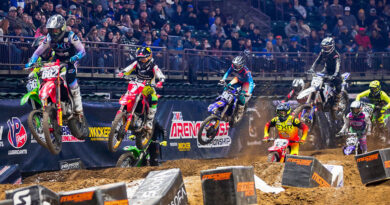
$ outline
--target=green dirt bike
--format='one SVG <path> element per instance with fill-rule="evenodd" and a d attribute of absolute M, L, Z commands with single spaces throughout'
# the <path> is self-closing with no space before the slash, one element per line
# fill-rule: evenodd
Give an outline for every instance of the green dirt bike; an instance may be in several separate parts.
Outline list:
<path fill-rule="evenodd" d="M 371 120 L 372 126 L 372 135 L 377 137 L 379 139 L 383 141 L 381 142 L 386 142 L 388 134 L 390 134 L 388 132 L 387 125 L 390 118 L 390 113 L 385 113 L 384 116 L 384 123 L 382 124 L 377 122 L 377 116 L 379 116 L 381 111 L 382 106 L 377 106 L 373 104 L 363 102 L 363 112 L 365 112 L 369 114 Z"/>
<path fill-rule="evenodd" d="M 126 146 L 122 149 L 127 152 L 122 154 L 119 158 L 117 162 L 116 167 L 128 168 L 129 167 L 137 167 L 146 166 L 148 162 L 150 159 L 150 154 L 148 151 L 148 149 L 151 143 L 158 143 L 163 146 L 166 146 L 166 141 L 164 141 L 160 143 L 157 141 L 149 140 L 147 145 L 146 145 L 144 149 L 138 149 L 137 146 Z M 133 138 L 136 138 L 133 134 Z"/>
<path fill-rule="evenodd" d="M 22 97 L 21 102 L 21 106 L 29 102 L 33 109 L 30 113 L 27 120 L 30 131 L 32 135 L 37 142 L 37 143 L 46 148 L 47 148 L 42 126 L 42 120 L 43 116 L 41 108 L 42 107 L 42 103 L 39 97 L 39 91 L 41 83 L 39 77 L 38 73 L 42 65 L 41 62 L 40 57 L 34 67 L 33 71 L 28 75 L 26 87 L 28 92 Z"/>

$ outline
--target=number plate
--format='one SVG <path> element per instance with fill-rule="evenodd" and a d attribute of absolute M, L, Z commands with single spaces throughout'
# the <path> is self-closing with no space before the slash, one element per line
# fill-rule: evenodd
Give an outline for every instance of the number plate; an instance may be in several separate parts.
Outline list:
<path fill-rule="evenodd" d="M 352 146 L 356 144 L 357 144 L 358 140 L 358 138 L 353 136 L 348 138 L 347 137 L 346 143 L 348 146 Z"/>
<path fill-rule="evenodd" d="M 57 77 L 59 71 L 59 67 L 58 65 L 54 65 L 54 66 L 43 67 L 41 70 L 42 74 L 42 79 L 55 78 Z"/>
<path fill-rule="evenodd" d="M 30 79 L 27 83 L 26 87 L 27 87 L 28 92 L 32 91 L 33 90 L 37 87 L 37 80 L 35 79 Z"/>
<path fill-rule="evenodd" d="M 221 98 L 228 102 L 229 104 L 232 100 L 233 102 L 234 96 L 232 94 L 227 91 L 224 91 L 221 96 Z"/>
<path fill-rule="evenodd" d="M 323 80 L 322 78 L 317 76 L 318 77 L 313 77 L 311 84 L 312 86 L 317 87 L 318 87 L 322 84 Z"/>
<path fill-rule="evenodd" d="M 276 139 L 274 143 L 275 146 L 278 147 L 282 147 L 287 145 L 289 141 L 286 139 Z"/>

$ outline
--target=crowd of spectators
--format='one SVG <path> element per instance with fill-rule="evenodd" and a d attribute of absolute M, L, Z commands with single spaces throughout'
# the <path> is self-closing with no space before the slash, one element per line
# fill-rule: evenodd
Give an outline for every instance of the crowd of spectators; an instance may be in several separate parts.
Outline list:
<path fill-rule="evenodd" d="M 71 30 L 83 41 L 103 42 L 136 45 L 165 47 L 170 50 L 198 49 L 197 54 L 204 54 L 211 57 L 207 59 L 200 56 L 193 62 L 205 62 L 209 68 L 219 63 L 220 58 L 213 59 L 212 56 L 221 57 L 223 51 L 241 51 L 245 50 L 263 52 L 260 56 L 272 63 L 275 53 L 298 52 L 307 52 L 318 53 L 320 49 L 320 41 L 327 36 L 333 36 L 336 43 L 336 49 L 341 53 L 371 51 L 375 52 L 390 51 L 389 41 L 390 3 L 385 0 L 354 1 L 350 0 L 341 1 L 337 0 L 287 0 L 271 1 L 283 11 L 287 24 L 282 32 L 268 32 L 265 36 L 258 26 L 253 22 L 248 22 L 243 18 L 237 19 L 233 16 L 226 16 L 220 7 L 212 8 L 207 6 L 195 7 L 193 0 L 101 0 L 97 1 L 87 0 L 13 0 L 0 2 L 0 42 L 7 40 L 14 42 L 28 42 L 32 40 L 24 37 L 37 37 L 48 34 L 44 24 L 52 14 L 60 14 L 67 19 L 67 30 Z M 96 62 L 98 67 L 112 66 L 114 62 L 112 51 L 99 49 L 99 45 L 94 45 L 95 49 L 94 55 L 98 55 L 97 60 L 88 59 L 84 61 Z M 12 61 L 17 62 L 25 62 L 31 54 L 26 45 L 18 44 L 10 48 L 14 54 Z M 182 60 L 180 55 L 171 57 L 172 67 L 178 67 Z M 4 39 L 2 35 L 19 36 L 23 38 Z M 293 58 L 296 67 L 300 67 L 302 62 Z M 126 60 L 131 60 L 130 54 Z M 272 20 L 277 17 L 271 15 Z"/>

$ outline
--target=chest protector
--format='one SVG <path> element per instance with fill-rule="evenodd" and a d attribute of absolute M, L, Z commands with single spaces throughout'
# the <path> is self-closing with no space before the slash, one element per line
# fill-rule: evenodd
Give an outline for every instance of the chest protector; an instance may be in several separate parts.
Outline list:
<path fill-rule="evenodd" d="M 279 118 L 277 118 L 276 124 L 275 126 L 277 129 L 279 133 L 279 136 L 285 138 L 290 138 L 295 137 L 298 130 L 298 128 L 293 125 L 293 120 L 294 120 L 293 116 L 290 115 L 284 122 L 281 122 Z"/>
<path fill-rule="evenodd" d="M 66 32 L 61 40 L 57 42 L 51 41 L 51 48 L 55 51 L 56 55 L 56 57 L 62 60 L 68 59 L 73 56 L 76 55 L 77 51 L 76 49 L 71 42 L 72 39 L 70 38 L 76 38 L 78 37 L 74 35 L 71 37 L 70 32 Z"/>
<path fill-rule="evenodd" d="M 365 120 L 364 122 L 365 116 L 365 114 L 364 113 L 360 113 L 360 115 L 356 117 L 351 113 L 349 113 L 348 116 L 350 124 L 351 127 L 355 130 L 364 130 L 366 125 Z"/>
<path fill-rule="evenodd" d="M 142 69 L 140 65 L 137 62 L 136 71 L 135 69 L 135 73 L 137 77 L 138 78 L 144 80 L 152 80 L 154 78 L 154 74 L 153 69 L 155 65 L 154 63 L 150 63 L 150 64 L 145 67 L 147 68 Z"/>

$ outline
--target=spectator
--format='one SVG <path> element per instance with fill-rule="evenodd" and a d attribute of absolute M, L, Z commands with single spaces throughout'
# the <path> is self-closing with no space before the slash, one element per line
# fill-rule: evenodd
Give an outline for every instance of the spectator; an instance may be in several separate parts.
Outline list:
<path fill-rule="evenodd" d="M 180 24 L 176 24 L 174 28 L 174 30 L 170 31 L 172 32 L 168 34 L 170 35 L 177 36 L 183 36 L 183 34 L 182 29 Z"/>
<path fill-rule="evenodd" d="M 152 25 L 159 29 L 166 23 L 167 19 L 167 17 L 164 11 L 161 3 L 156 3 L 154 7 L 154 9 L 151 15 L 151 21 Z"/>
<path fill-rule="evenodd" d="M 321 40 L 317 34 L 317 32 L 316 30 L 312 30 L 309 38 L 308 39 L 308 45 L 307 45 L 309 53 L 310 52 L 317 53 L 317 54 L 321 51 L 321 47 L 320 46 Z"/>
<path fill-rule="evenodd" d="M 356 15 L 356 12 L 357 14 L 359 8 L 358 7 L 357 5 L 353 3 L 353 0 L 346 0 L 345 6 L 348 7 L 350 7 L 350 11 L 352 15 Z"/>
<path fill-rule="evenodd" d="M 298 21 L 298 27 L 299 37 L 302 39 L 309 37 L 311 31 L 310 27 L 306 24 L 305 24 L 303 19 L 300 18 Z"/>
<path fill-rule="evenodd" d="M 214 24 L 213 24 L 210 29 L 210 33 L 213 37 L 214 36 L 217 34 L 217 28 L 220 28 L 222 33 L 226 36 L 224 29 L 222 25 L 221 18 L 219 17 L 218 16 L 215 20 Z"/>
<path fill-rule="evenodd" d="M 247 50 L 251 52 L 253 51 L 252 45 L 252 41 L 249 39 L 245 39 L 245 46 L 244 50 Z"/>
<path fill-rule="evenodd" d="M 275 52 L 284 52 L 282 53 L 289 51 L 287 50 L 287 46 L 283 41 L 283 40 L 282 36 L 278 35 L 277 37 L 276 35 L 276 39 Z"/>
<path fill-rule="evenodd" d="M 296 17 L 291 17 L 290 23 L 287 25 L 286 26 L 284 30 L 285 30 L 285 32 L 286 36 L 290 38 L 296 36 L 298 36 L 298 26 L 296 21 Z"/>
<path fill-rule="evenodd" d="M 290 43 L 290 45 L 288 49 L 288 52 L 294 52 L 292 53 L 301 52 L 303 51 L 302 47 L 298 44 L 298 40 L 297 37 L 292 37 Z"/>
<path fill-rule="evenodd" d="M 218 6 L 215 10 L 215 17 L 220 17 L 223 23 L 224 21 L 225 23 L 226 19 L 225 17 L 221 12 L 221 10 Z"/>
<path fill-rule="evenodd" d="M 211 11 L 210 13 L 209 11 L 209 16 L 208 20 L 210 20 L 208 22 L 209 26 L 213 25 L 215 21 L 215 11 Z"/>
<path fill-rule="evenodd" d="M 338 0 L 333 0 L 333 4 L 330 5 L 330 13 L 332 17 L 340 18 L 343 14 L 343 6 L 340 5 Z"/>
<path fill-rule="evenodd" d="M 331 11 L 329 5 L 329 0 L 325 0 L 321 3 L 323 4 L 319 7 L 319 15 L 322 16 L 331 16 Z"/>
<path fill-rule="evenodd" d="M 245 49 L 245 38 L 244 37 L 240 37 L 238 41 L 238 49 L 236 50 L 240 51 L 244 51 Z"/>
<path fill-rule="evenodd" d="M 28 14 L 24 13 L 25 14 L 22 14 L 23 28 L 23 33 L 27 36 L 33 36 L 35 32 L 34 32 L 36 29 L 32 22 L 32 20 Z"/>
<path fill-rule="evenodd" d="M 346 52 L 346 48 L 344 46 L 342 41 L 341 40 L 337 40 L 335 43 L 335 48 L 337 52 L 341 54 Z"/>
<path fill-rule="evenodd" d="M 0 42 L 3 42 L 7 40 L 1 36 L 8 35 L 9 23 L 10 22 L 6 19 L 2 19 L 4 20 L 0 21 Z"/>
<path fill-rule="evenodd" d="M 227 19 L 226 26 L 225 24 L 224 29 L 226 36 L 231 36 L 231 33 L 236 27 L 237 26 L 233 23 L 233 19 L 230 15 Z"/>
<path fill-rule="evenodd" d="M 189 4 L 187 7 L 187 11 L 185 15 L 185 24 L 193 26 L 196 26 L 197 22 L 197 16 L 196 12 L 195 12 L 192 4 Z"/>
<path fill-rule="evenodd" d="M 186 26 L 186 18 L 184 14 L 183 15 L 182 7 L 181 5 L 177 5 L 176 10 L 176 11 L 173 15 L 172 21 L 174 22 L 172 23 L 180 24 Z"/>
<path fill-rule="evenodd" d="M 355 36 L 355 40 L 358 46 L 363 48 L 365 50 L 371 49 L 372 47 L 370 40 L 370 38 L 366 35 L 365 31 L 366 32 L 365 28 L 361 27 L 363 28 L 359 28 L 358 34 Z"/>
<path fill-rule="evenodd" d="M 122 19 L 121 21 L 121 25 L 128 28 L 132 27 L 133 21 L 132 23 L 131 16 L 129 14 L 125 14 Z"/>
<path fill-rule="evenodd" d="M 99 22 L 101 22 L 104 18 L 106 13 L 103 10 L 103 8 L 101 4 L 98 4 L 96 7 L 93 15 L 95 19 L 96 23 Z"/>
<path fill-rule="evenodd" d="M 41 36 L 46 36 L 48 32 L 48 31 L 45 25 L 43 25 L 39 27 L 36 32 L 34 36 L 36 38 L 40 37 Z"/>
<path fill-rule="evenodd" d="M 230 39 L 232 44 L 232 48 L 234 51 L 238 51 L 239 49 L 239 45 L 238 41 L 239 39 L 239 35 L 237 30 L 233 30 L 231 34 L 231 35 Z"/>
<path fill-rule="evenodd" d="M 41 16 L 40 24 L 42 25 L 46 25 L 46 16 L 44 15 Z"/>
<path fill-rule="evenodd" d="M 168 35 L 163 29 L 160 33 L 160 38 L 155 41 L 154 41 L 152 45 L 154 46 L 163 47 L 168 47 Z"/>
<path fill-rule="evenodd" d="M 276 44 L 276 40 L 274 38 L 274 34 L 272 32 L 268 32 L 267 35 L 267 39 L 264 41 L 268 42 L 269 40 L 274 46 Z"/>
<path fill-rule="evenodd" d="M 303 19 L 306 19 L 307 15 L 306 9 L 301 5 L 299 4 L 299 0 L 294 0 L 294 8 L 299 14 Z"/>
<path fill-rule="evenodd" d="M 344 26 L 345 28 L 343 20 L 340 18 L 339 20 L 338 18 L 337 24 L 333 29 L 333 33 L 332 31 L 333 36 L 337 36 L 336 37 L 340 35 L 341 31 L 341 27 L 342 27 Z"/>
<path fill-rule="evenodd" d="M 70 12 L 69 10 L 69 14 L 71 15 L 76 15 L 77 13 L 77 6 L 73 4 L 69 7 Z M 61 9 L 62 11 L 64 10 L 62 9 Z M 62 14 L 62 13 L 63 12 L 59 13 Z"/>
<path fill-rule="evenodd" d="M 225 51 L 232 51 L 233 49 L 232 41 L 229 39 L 227 39 L 224 43 L 222 47 L 222 50 Z"/>
<path fill-rule="evenodd" d="M 259 27 L 256 26 L 254 30 L 254 33 L 249 36 L 249 38 L 250 38 L 252 42 L 252 46 L 254 51 L 260 51 L 263 46 L 263 41 L 260 34 L 260 31 Z"/>
<path fill-rule="evenodd" d="M 14 26 L 15 26 L 20 22 L 20 18 L 17 17 L 17 9 L 15 7 L 11 6 L 9 9 L 8 15 L 7 18 L 8 19 L 10 24 L 11 30 L 14 30 Z"/>
<path fill-rule="evenodd" d="M 386 41 L 383 37 L 376 29 L 372 30 L 370 40 L 372 47 L 373 52 L 384 52 L 387 45 L 388 45 L 388 41 Z"/>
<path fill-rule="evenodd" d="M 132 45 L 137 45 L 139 41 L 138 39 L 134 37 L 134 32 L 133 28 L 127 28 L 125 33 L 121 36 L 120 41 L 121 44 Z"/>
<path fill-rule="evenodd" d="M 205 31 L 209 30 L 209 8 L 210 7 L 206 6 L 204 7 L 203 7 L 202 11 L 198 16 L 198 29 L 203 30 L 207 30 Z"/>
<path fill-rule="evenodd" d="M 100 27 L 102 28 L 99 28 L 98 32 L 98 36 L 99 40 L 98 41 L 102 42 L 106 39 L 105 38 L 107 31 L 108 30 L 104 27 Z"/>
<path fill-rule="evenodd" d="M 238 30 L 239 36 L 247 37 L 247 34 L 248 30 L 245 26 L 245 20 L 244 18 L 240 18 L 236 27 L 237 32 Z"/>
<path fill-rule="evenodd" d="M 341 32 L 337 39 L 342 41 L 343 44 L 348 52 L 352 52 L 356 49 L 356 45 L 353 38 L 352 37 L 350 33 L 347 28 L 348 27 L 342 26 L 341 28 Z"/>
<path fill-rule="evenodd" d="M 139 27 L 143 29 L 145 26 L 151 28 L 152 26 L 153 25 L 149 22 L 148 17 L 148 16 L 147 12 L 144 11 L 140 13 L 139 23 Z"/>
<path fill-rule="evenodd" d="M 214 56 L 222 56 L 222 51 L 221 53 L 222 48 L 221 41 L 218 39 L 217 38 L 214 42 L 214 43 L 211 49 L 211 54 Z"/>
<path fill-rule="evenodd" d="M 367 16 L 367 21 L 368 25 L 371 25 L 375 20 L 379 19 L 377 15 L 377 12 L 375 8 L 371 8 L 370 11 L 368 18 Z"/>
<path fill-rule="evenodd" d="M 54 13 L 54 6 L 53 2 L 51 2 L 49 1 L 47 9 L 47 13 L 45 13 L 49 16 L 52 16 Z"/>
<path fill-rule="evenodd" d="M 360 27 L 364 27 L 366 30 L 368 27 L 368 21 L 365 15 L 365 11 L 362 9 L 360 9 L 358 13 L 357 21 L 357 25 Z"/>
<path fill-rule="evenodd" d="M 171 29 L 170 24 L 166 23 L 168 24 L 164 24 L 162 28 L 160 29 L 163 30 L 167 33 L 169 34 L 171 31 Z"/>
<path fill-rule="evenodd" d="M 165 12 L 168 18 L 172 19 L 173 16 L 175 12 L 175 9 L 173 7 L 174 1 L 172 0 L 168 0 L 164 1 L 165 0 L 161 1 L 166 5 L 163 5 L 164 12 Z"/>
<path fill-rule="evenodd" d="M 345 7 L 344 12 L 344 14 L 342 18 L 344 24 L 350 32 L 357 24 L 357 21 L 354 15 L 351 15 L 351 8 L 349 7 Z"/>
<path fill-rule="evenodd" d="M 269 41 L 266 43 L 266 47 L 261 51 L 265 54 L 262 55 L 265 56 L 267 60 L 273 60 L 274 56 L 273 55 L 274 52 L 276 52 L 274 49 L 274 47 L 271 41 Z"/>
<path fill-rule="evenodd" d="M 33 22 L 35 27 L 37 28 L 41 26 L 41 21 L 40 23 L 41 17 L 41 13 L 42 12 L 36 11 L 34 14 Z"/>

